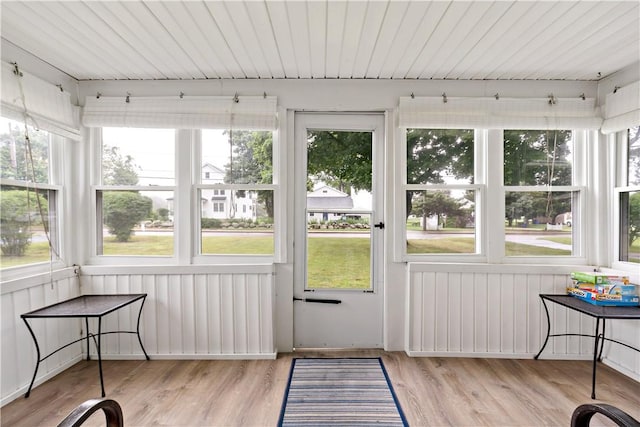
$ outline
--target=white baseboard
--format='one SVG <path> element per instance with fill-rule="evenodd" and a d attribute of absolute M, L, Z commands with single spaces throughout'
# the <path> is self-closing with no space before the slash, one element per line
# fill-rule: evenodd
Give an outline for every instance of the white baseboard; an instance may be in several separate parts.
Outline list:
<path fill-rule="evenodd" d="M 150 360 L 246 360 L 269 359 L 274 360 L 277 356 L 277 352 L 271 353 L 254 353 L 232 354 L 149 354 Z M 120 355 L 112 354 L 110 355 L 102 355 L 102 360 L 144 360 L 144 354 Z M 97 360 L 97 354 L 91 354 L 91 360 Z"/>

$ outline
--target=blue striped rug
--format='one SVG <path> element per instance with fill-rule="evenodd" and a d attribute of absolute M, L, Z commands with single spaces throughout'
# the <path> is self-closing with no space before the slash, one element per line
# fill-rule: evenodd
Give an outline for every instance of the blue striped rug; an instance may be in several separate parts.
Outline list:
<path fill-rule="evenodd" d="M 340 358 L 336 359 L 318 358 L 300 358 L 293 360 L 279 420 L 278 426 L 334 425 L 347 426 L 408 426 L 406 419 L 397 399 L 383 364 L 381 358 Z"/>

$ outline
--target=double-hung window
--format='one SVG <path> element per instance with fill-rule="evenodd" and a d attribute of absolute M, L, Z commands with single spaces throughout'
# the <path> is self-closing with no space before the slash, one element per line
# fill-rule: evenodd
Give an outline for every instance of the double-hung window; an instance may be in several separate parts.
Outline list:
<path fill-rule="evenodd" d="M 274 181 L 273 152 L 276 123 L 276 98 L 264 96 L 218 96 L 102 97 L 86 97 L 83 118 L 84 126 L 92 128 L 94 168 L 92 176 L 96 223 L 95 246 L 98 263 L 113 262 L 105 256 L 118 256 L 118 262 L 140 262 L 140 257 L 153 264 L 164 262 L 168 256 L 178 263 L 206 263 L 229 262 L 229 256 L 235 256 L 234 262 L 245 262 L 252 256 L 273 257 L 275 252 L 274 223 L 277 193 Z"/>
<path fill-rule="evenodd" d="M 175 172 L 175 131 L 171 129 L 105 127 L 99 129 L 99 141 L 95 146 L 99 154 L 99 183 L 95 188 L 96 224 L 96 252 L 100 256 L 174 256 L 174 214 Z"/>
<path fill-rule="evenodd" d="M 406 179 L 404 187 L 405 216 L 406 220 L 406 252 L 407 256 L 446 254 L 475 254 L 480 252 L 476 233 L 477 207 L 480 186 L 476 185 L 475 172 L 476 132 L 472 129 L 439 129 L 407 128 L 406 133 L 405 171 Z"/>
<path fill-rule="evenodd" d="M 217 255 L 274 256 L 274 200 L 276 193 L 273 178 L 273 147 L 274 133 L 270 130 L 224 129 L 203 129 L 201 133 L 199 169 L 198 178 L 195 187 L 197 194 L 196 198 L 201 205 L 197 236 L 198 236 L 197 254 L 208 256 Z"/>
<path fill-rule="evenodd" d="M 620 139 L 618 143 L 619 150 L 618 159 L 618 171 L 617 184 L 615 192 L 618 210 L 619 238 L 617 244 L 618 261 L 628 263 L 640 263 L 640 125 L 618 133 Z"/>
<path fill-rule="evenodd" d="M 579 180 L 580 167 L 576 167 L 576 155 L 584 145 L 583 136 L 585 132 L 568 130 L 504 130 L 503 147 L 503 166 L 505 221 L 505 256 L 580 256 L 580 248 L 578 243 L 581 226 L 581 202 L 582 188 L 576 185 Z"/>
<path fill-rule="evenodd" d="M 0 229 L 0 263 L 3 270 L 15 267 L 55 261 L 60 258 L 59 211 L 61 200 L 61 156 L 62 138 L 44 130 L 37 130 L 33 127 L 24 123 L 0 117 L 0 198 L 1 202 Z"/>

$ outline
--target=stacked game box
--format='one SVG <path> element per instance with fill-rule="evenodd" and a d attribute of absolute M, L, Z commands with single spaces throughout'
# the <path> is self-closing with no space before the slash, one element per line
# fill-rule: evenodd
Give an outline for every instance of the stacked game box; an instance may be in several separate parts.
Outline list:
<path fill-rule="evenodd" d="M 568 294 L 592 304 L 596 305 L 617 306 L 640 306 L 639 287 L 629 282 L 629 276 L 617 275 L 599 272 L 571 272 L 572 286 L 567 289 Z"/>

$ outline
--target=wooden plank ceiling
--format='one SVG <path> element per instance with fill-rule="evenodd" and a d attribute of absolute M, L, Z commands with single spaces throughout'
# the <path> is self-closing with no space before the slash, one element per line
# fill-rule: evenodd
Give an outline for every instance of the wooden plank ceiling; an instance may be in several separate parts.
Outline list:
<path fill-rule="evenodd" d="M 4 1 L 0 2 L 2 43 L 11 43 L 79 80 L 106 79 L 291 79 L 306 78 L 377 79 L 454 79 L 597 80 L 640 60 L 640 1 L 351 1 L 329 0 L 287 1 Z"/>

